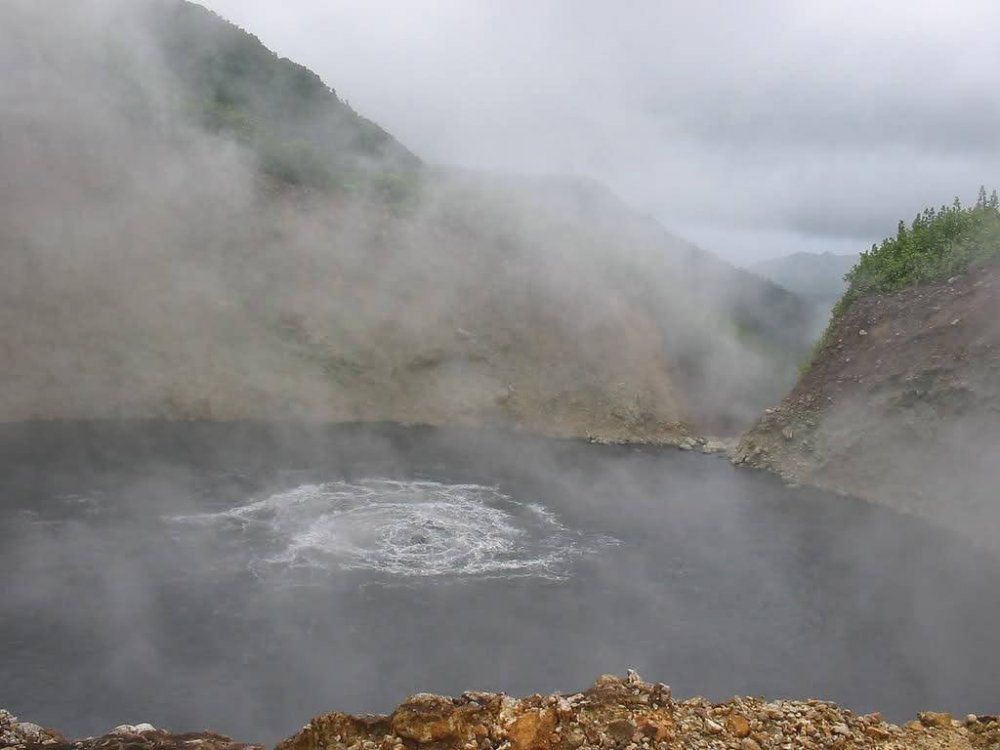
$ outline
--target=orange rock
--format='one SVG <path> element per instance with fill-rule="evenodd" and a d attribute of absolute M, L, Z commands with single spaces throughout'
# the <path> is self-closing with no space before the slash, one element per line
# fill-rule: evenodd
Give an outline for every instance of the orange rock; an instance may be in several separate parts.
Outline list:
<path fill-rule="evenodd" d="M 442 740 L 452 736 L 452 728 L 449 721 L 450 712 L 446 713 L 442 705 L 437 713 L 432 713 L 429 706 L 404 704 L 393 713 L 391 723 L 393 733 L 400 737 L 412 740 L 419 743 L 424 743 Z"/>
<path fill-rule="evenodd" d="M 674 724 L 672 714 L 666 710 L 657 710 L 641 716 L 637 717 L 636 724 L 639 730 L 644 734 L 657 742 L 667 740 L 672 738 Z"/>
<path fill-rule="evenodd" d="M 484 722 L 490 719 L 484 709 L 476 705 L 466 705 L 458 707 L 449 699 L 438 696 L 418 695 L 410 698 L 393 712 L 390 718 L 391 732 L 398 736 L 422 744 L 447 740 L 468 742 L 482 736 L 485 729 Z"/>
<path fill-rule="evenodd" d="M 737 737 L 741 738 L 748 737 L 750 733 L 750 723 L 745 717 L 740 714 L 734 713 L 727 718 L 726 724 L 728 731 Z"/>
<path fill-rule="evenodd" d="M 556 715 L 552 709 L 534 709 L 523 713 L 513 720 L 507 729 L 508 740 L 510 741 L 512 750 L 548 750 L 551 744 L 551 736 L 556 726 Z"/>
<path fill-rule="evenodd" d="M 927 727 L 947 728 L 951 728 L 952 717 L 950 713 L 928 711 L 919 713 L 918 716 L 920 723 Z"/>

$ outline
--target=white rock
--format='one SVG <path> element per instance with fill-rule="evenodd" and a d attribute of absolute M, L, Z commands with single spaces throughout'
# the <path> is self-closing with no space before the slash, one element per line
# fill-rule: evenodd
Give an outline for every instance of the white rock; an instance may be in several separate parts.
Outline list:
<path fill-rule="evenodd" d="M 17 725 L 17 732 L 24 737 L 32 740 L 36 740 L 41 737 L 44 731 L 43 727 L 37 724 L 29 722 L 22 722 Z"/>
<path fill-rule="evenodd" d="M 148 723 L 140 723 L 135 725 L 125 724 L 116 726 L 109 734 L 119 736 L 133 736 L 148 732 L 152 732 L 157 731 L 155 727 Z"/>

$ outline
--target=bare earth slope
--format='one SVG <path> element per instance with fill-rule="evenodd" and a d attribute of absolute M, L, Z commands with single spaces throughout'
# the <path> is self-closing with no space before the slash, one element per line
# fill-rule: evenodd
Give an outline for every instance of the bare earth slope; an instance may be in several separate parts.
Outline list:
<path fill-rule="evenodd" d="M 888 294 L 868 296 L 855 302 L 831 330 L 811 367 L 780 406 L 767 412 L 744 437 L 735 455 L 735 461 L 776 471 L 788 479 L 843 491 L 921 515 L 993 544 L 1000 530 L 1000 323 L 1000 266 L 990 265 L 944 281 Z"/>
<path fill-rule="evenodd" d="M 69 5 L 17 0 L 0 8 L 0 260 L 0 420 L 145 417 L 173 419 L 292 419 L 506 425 L 554 435 L 675 442 L 691 431 L 737 433 L 792 383 L 795 359 L 806 339 L 801 303 L 795 296 L 696 250 L 621 204 L 608 190 L 579 180 L 493 176 L 426 167 L 378 127 L 357 115 L 312 73 L 267 51 L 257 39 L 195 5 L 174 1 L 89 0 Z"/>
<path fill-rule="evenodd" d="M 994 750 L 1000 747 L 1000 723 L 995 716 L 968 716 L 959 721 L 944 713 L 927 712 L 902 727 L 884 722 L 878 714 L 860 716 L 821 700 L 766 701 L 758 698 L 734 698 L 716 705 L 699 698 L 676 702 L 665 684 L 650 685 L 632 673 L 625 679 L 605 675 L 584 693 L 514 699 L 502 694 L 468 692 L 457 698 L 420 694 L 412 696 L 388 716 L 356 716 L 334 713 L 314 718 L 299 733 L 279 744 L 277 750 L 585 750 L 596 748 L 631 750 L 679 750 L 683 749 L 744 750 Z M 241 744 L 211 733 L 175 735 L 144 725 L 119 727 L 107 736 L 70 742 L 55 732 L 19 723 L 0 711 L 0 747 L 47 748 L 51 750 L 179 750 L 253 750 L 259 746 Z"/>

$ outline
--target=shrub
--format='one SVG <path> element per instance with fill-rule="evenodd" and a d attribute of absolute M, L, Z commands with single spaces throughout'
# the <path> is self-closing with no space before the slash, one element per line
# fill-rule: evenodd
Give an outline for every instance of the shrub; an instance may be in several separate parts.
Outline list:
<path fill-rule="evenodd" d="M 849 288 L 834 308 L 833 319 L 839 318 L 856 299 L 872 293 L 888 292 L 948 277 L 963 272 L 972 266 L 1000 255 L 1000 201 L 995 190 L 988 197 L 984 188 L 980 188 L 979 197 L 974 207 L 963 208 L 957 197 L 951 206 L 943 206 L 939 209 L 928 208 L 914 218 L 909 226 L 900 220 L 896 236 L 887 238 L 862 254 L 858 262 L 845 277 Z"/>

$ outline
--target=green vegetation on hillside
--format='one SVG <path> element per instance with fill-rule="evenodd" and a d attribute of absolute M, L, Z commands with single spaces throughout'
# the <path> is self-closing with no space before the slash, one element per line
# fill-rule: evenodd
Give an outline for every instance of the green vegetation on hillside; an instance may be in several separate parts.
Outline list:
<path fill-rule="evenodd" d="M 949 206 L 943 206 L 939 209 L 928 208 L 914 218 L 910 226 L 900 221 L 896 236 L 887 238 L 867 252 L 862 253 L 859 261 L 845 277 L 850 287 L 834 308 L 834 321 L 857 299 L 871 293 L 888 292 L 919 284 L 946 278 L 963 272 L 971 266 L 1000 255 L 1000 200 L 995 189 L 988 197 L 985 188 L 980 188 L 978 200 L 973 207 L 962 207 L 958 198 Z"/>
<path fill-rule="evenodd" d="M 820 351 L 826 346 L 837 323 L 855 301 L 869 294 L 891 292 L 921 284 L 948 278 L 964 272 L 970 267 L 1000 257 L 1000 199 L 995 189 L 988 196 L 985 187 L 980 187 L 976 205 L 964 208 L 957 196 L 951 206 L 942 206 L 938 209 L 928 208 L 916 216 L 909 227 L 900 219 L 896 236 L 887 238 L 866 252 L 862 252 L 858 263 L 844 276 L 849 288 L 835 305 L 829 322 L 823 334 L 814 345 L 812 355 L 798 367 L 800 376 L 808 372 Z"/>
<path fill-rule="evenodd" d="M 200 6 L 182 1 L 171 0 L 157 6 L 156 28 L 168 67 L 180 83 L 183 109 L 200 126 L 243 142 L 257 157 L 260 169 L 266 174 L 290 184 L 330 190 L 371 193 L 391 204 L 406 200 L 415 190 L 419 160 L 375 124 L 357 114 L 311 70 L 272 53 L 255 37 Z"/>

